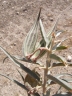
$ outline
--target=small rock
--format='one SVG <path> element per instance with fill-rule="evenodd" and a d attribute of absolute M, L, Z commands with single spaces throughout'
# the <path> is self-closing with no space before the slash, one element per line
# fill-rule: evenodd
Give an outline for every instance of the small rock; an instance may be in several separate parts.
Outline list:
<path fill-rule="evenodd" d="M 53 18 L 48 19 L 51 21 L 53 21 Z"/>
<path fill-rule="evenodd" d="M 16 46 L 16 43 L 13 43 L 13 46 Z"/>
<path fill-rule="evenodd" d="M 13 10 L 15 7 L 12 7 Z"/>
<path fill-rule="evenodd" d="M 19 15 L 19 12 L 16 12 L 16 15 Z"/>
<path fill-rule="evenodd" d="M 3 1 L 3 3 L 6 3 L 8 1 Z"/>
<path fill-rule="evenodd" d="M 67 61 L 70 62 L 71 62 L 72 58 L 69 54 L 67 57 Z"/>

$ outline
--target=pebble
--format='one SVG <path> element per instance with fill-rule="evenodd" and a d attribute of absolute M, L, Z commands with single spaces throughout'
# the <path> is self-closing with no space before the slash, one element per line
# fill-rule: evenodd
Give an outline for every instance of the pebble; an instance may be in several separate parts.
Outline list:
<path fill-rule="evenodd" d="M 8 1 L 3 1 L 3 3 L 6 3 Z"/>
<path fill-rule="evenodd" d="M 53 18 L 48 19 L 51 21 L 53 21 Z"/>
<path fill-rule="evenodd" d="M 71 62 L 72 58 L 69 54 L 67 57 L 67 61 L 70 62 Z"/>
<path fill-rule="evenodd" d="M 16 15 L 19 15 L 19 12 L 16 12 Z"/>

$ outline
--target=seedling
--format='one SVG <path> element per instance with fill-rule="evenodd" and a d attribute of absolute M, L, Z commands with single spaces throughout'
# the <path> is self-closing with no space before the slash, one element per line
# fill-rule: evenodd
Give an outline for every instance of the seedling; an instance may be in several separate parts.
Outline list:
<path fill-rule="evenodd" d="M 56 31 L 57 22 L 58 22 L 60 15 L 54 24 L 51 30 L 46 34 L 42 21 L 40 17 L 41 10 L 40 10 L 37 18 L 34 24 L 29 32 L 26 37 L 23 43 L 23 47 L 22 48 L 24 56 L 25 57 L 21 58 L 14 56 L 10 55 L 5 49 L 0 46 L 0 48 L 7 56 L 9 58 L 19 67 L 28 74 L 26 75 L 25 79 L 24 77 L 19 70 L 17 70 L 19 73 L 24 83 L 25 84 L 20 83 L 20 82 L 10 78 L 10 77 L 0 73 L 0 75 L 5 77 L 9 79 L 25 90 L 27 91 L 28 95 L 29 96 L 40 96 L 39 91 L 40 87 L 43 91 L 42 92 L 42 96 L 50 96 L 50 85 L 55 84 L 56 84 L 56 83 L 60 85 L 60 87 L 58 93 L 60 90 L 62 86 L 64 88 L 69 91 L 68 92 L 72 93 L 72 85 L 68 84 L 71 82 L 72 82 L 72 79 L 68 80 L 67 78 L 60 78 L 63 76 L 71 76 L 72 78 L 72 75 L 68 73 L 66 75 L 66 73 L 53 76 L 54 75 L 50 74 L 51 69 L 55 67 L 61 67 L 59 66 L 65 67 L 72 66 L 72 62 L 67 62 L 64 57 L 63 57 L 58 54 L 57 56 L 56 51 L 61 50 L 59 51 L 67 49 L 68 47 L 61 44 L 64 42 L 64 41 L 72 37 L 72 36 L 69 37 L 65 39 L 61 40 L 56 40 L 56 38 L 64 31 Z M 29 63 L 39 65 L 36 67 L 32 70 L 28 68 L 23 64 L 18 61 L 21 60 L 21 61 Z M 45 54 L 47 55 L 46 60 L 47 61 L 43 64 L 42 65 L 40 61 L 39 63 L 40 58 L 42 58 Z M 39 74 L 40 73 L 36 71 L 36 68 L 38 68 L 42 70 L 44 70 L 44 77 L 42 78 L 43 77 Z M 39 41 L 37 41 L 39 32 L 41 33 L 42 39 Z M 51 65 L 51 62 L 53 59 L 57 61 L 55 63 L 54 61 Z M 41 31 L 38 31 L 39 30 Z"/>

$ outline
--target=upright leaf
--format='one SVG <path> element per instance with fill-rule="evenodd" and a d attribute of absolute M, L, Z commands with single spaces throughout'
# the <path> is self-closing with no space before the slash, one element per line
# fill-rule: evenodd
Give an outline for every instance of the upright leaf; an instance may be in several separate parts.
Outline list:
<path fill-rule="evenodd" d="M 41 19 L 40 18 L 39 25 L 40 23 L 40 28 L 43 40 L 44 40 L 47 45 L 48 40 L 47 39 L 47 38 L 44 27 Z"/>
<path fill-rule="evenodd" d="M 36 21 L 31 29 L 27 35 L 27 36 L 24 41 L 23 46 L 23 50 L 24 56 L 28 56 L 30 54 L 35 50 L 35 46 L 37 41 L 38 31 L 39 22 L 41 10 L 40 10 Z"/>

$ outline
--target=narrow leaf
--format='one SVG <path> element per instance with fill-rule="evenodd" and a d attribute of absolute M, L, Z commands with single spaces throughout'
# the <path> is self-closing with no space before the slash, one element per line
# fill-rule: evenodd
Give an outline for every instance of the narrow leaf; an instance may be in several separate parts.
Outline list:
<path fill-rule="evenodd" d="M 17 84 L 19 86 L 27 91 L 28 91 L 28 90 L 25 85 L 24 85 L 17 81 L 11 78 L 10 77 L 3 74 L 0 74 L 1 76 L 5 77 L 10 80 Z"/>
<path fill-rule="evenodd" d="M 24 83 L 24 77 L 18 69 L 17 70 L 19 73 Z"/>
<path fill-rule="evenodd" d="M 72 90 L 72 86 L 71 86 L 66 82 L 62 80 L 51 75 L 47 75 L 48 78 L 52 80 L 56 83 L 60 85 L 69 91 L 71 91 Z"/>
<path fill-rule="evenodd" d="M 55 33 L 56 32 L 56 28 L 60 15 L 59 15 L 57 19 L 54 23 L 53 27 L 51 29 L 48 33 L 47 36 L 48 39 L 47 44 L 47 48 L 52 40 L 52 33 Z"/>
<path fill-rule="evenodd" d="M 41 19 L 39 21 L 41 33 L 42 35 L 42 37 L 46 43 L 47 45 L 47 40 L 48 42 L 47 38 L 44 27 Z"/>
<path fill-rule="evenodd" d="M 13 61 L 17 66 L 18 64 L 18 68 L 19 67 L 26 72 L 31 76 L 39 81 L 40 81 L 40 78 L 33 72 L 28 68 L 23 65 L 23 64 L 19 62 L 14 58 L 12 57 L 14 56 L 12 56 L 5 50 L 0 46 L 0 49 Z"/>
<path fill-rule="evenodd" d="M 61 56 L 55 54 L 51 54 L 50 57 L 51 58 L 63 63 L 64 65 L 66 62 L 65 58 L 64 58 Z"/>
<path fill-rule="evenodd" d="M 27 35 L 27 36 L 24 41 L 23 46 L 23 50 L 24 56 L 28 56 L 30 54 L 35 50 L 35 46 L 37 41 L 38 31 L 39 21 L 41 10 L 42 9 L 40 9 L 37 19 L 33 26 Z"/>
<path fill-rule="evenodd" d="M 30 60 L 25 59 L 27 58 L 23 58 L 16 56 L 11 56 L 14 58 L 18 60 L 19 60 L 30 63 L 40 65 L 38 61 L 34 62 Z M 8 57 L 7 55 L 3 60 L 3 64 L 5 61 Z"/>
<path fill-rule="evenodd" d="M 60 48 L 60 46 L 62 42 L 59 42 L 53 46 L 52 50 L 56 50 L 59 46 Z"/>
<path fill-rule="evenodd" d="M 62 63 L 53 63 L 52 67 L 64 66 L 64 64 Z M 72 62 L 67 62 L 65 63 L 69 66 L 72 66 Z"/>
<path fill-rule="evenodd" d="M 52 50 L 56 50 L 57 47 L 61 47 L 59 46 L 65 41 L 71 38 L 72 38 L 72 36 L 65 38 L 62 40 L 59 41 L 61 42 L 56 43 L 53 48 Z"/>
<path fill-rule="evenodd" d="M 44 40 L 43 38 L 41 41 L 40 40 L 41 47 L 44 47 L 46 46 L 45 42 L 46 41 L 47 41 L 48 45 L 47 44 L 47 48 L 52 39 L 51 35 L 53 31 L 54 32 L 56 28 L 56 26 L 60 16 L 59 15 L 56 21 L 55 21 L 53 26 L 49 32 L 48 32 L 47 36 L 46 36 L 44 28 L 42 22 L 40 20 L 40 25 L 42 29 L 42 35 L 44 39 L 45 37 L 45 41 Z M 46 39 L 46 38 L 47 38 L 48 39 Z M 44 46 L 42 46 L 42 45 L 43 45 Z"/>
<path fill-rule="evenodd" d="M 66 46 L 60 46 L 55 49 L 57 50 L 63 50 L 69 48 Z"/>

